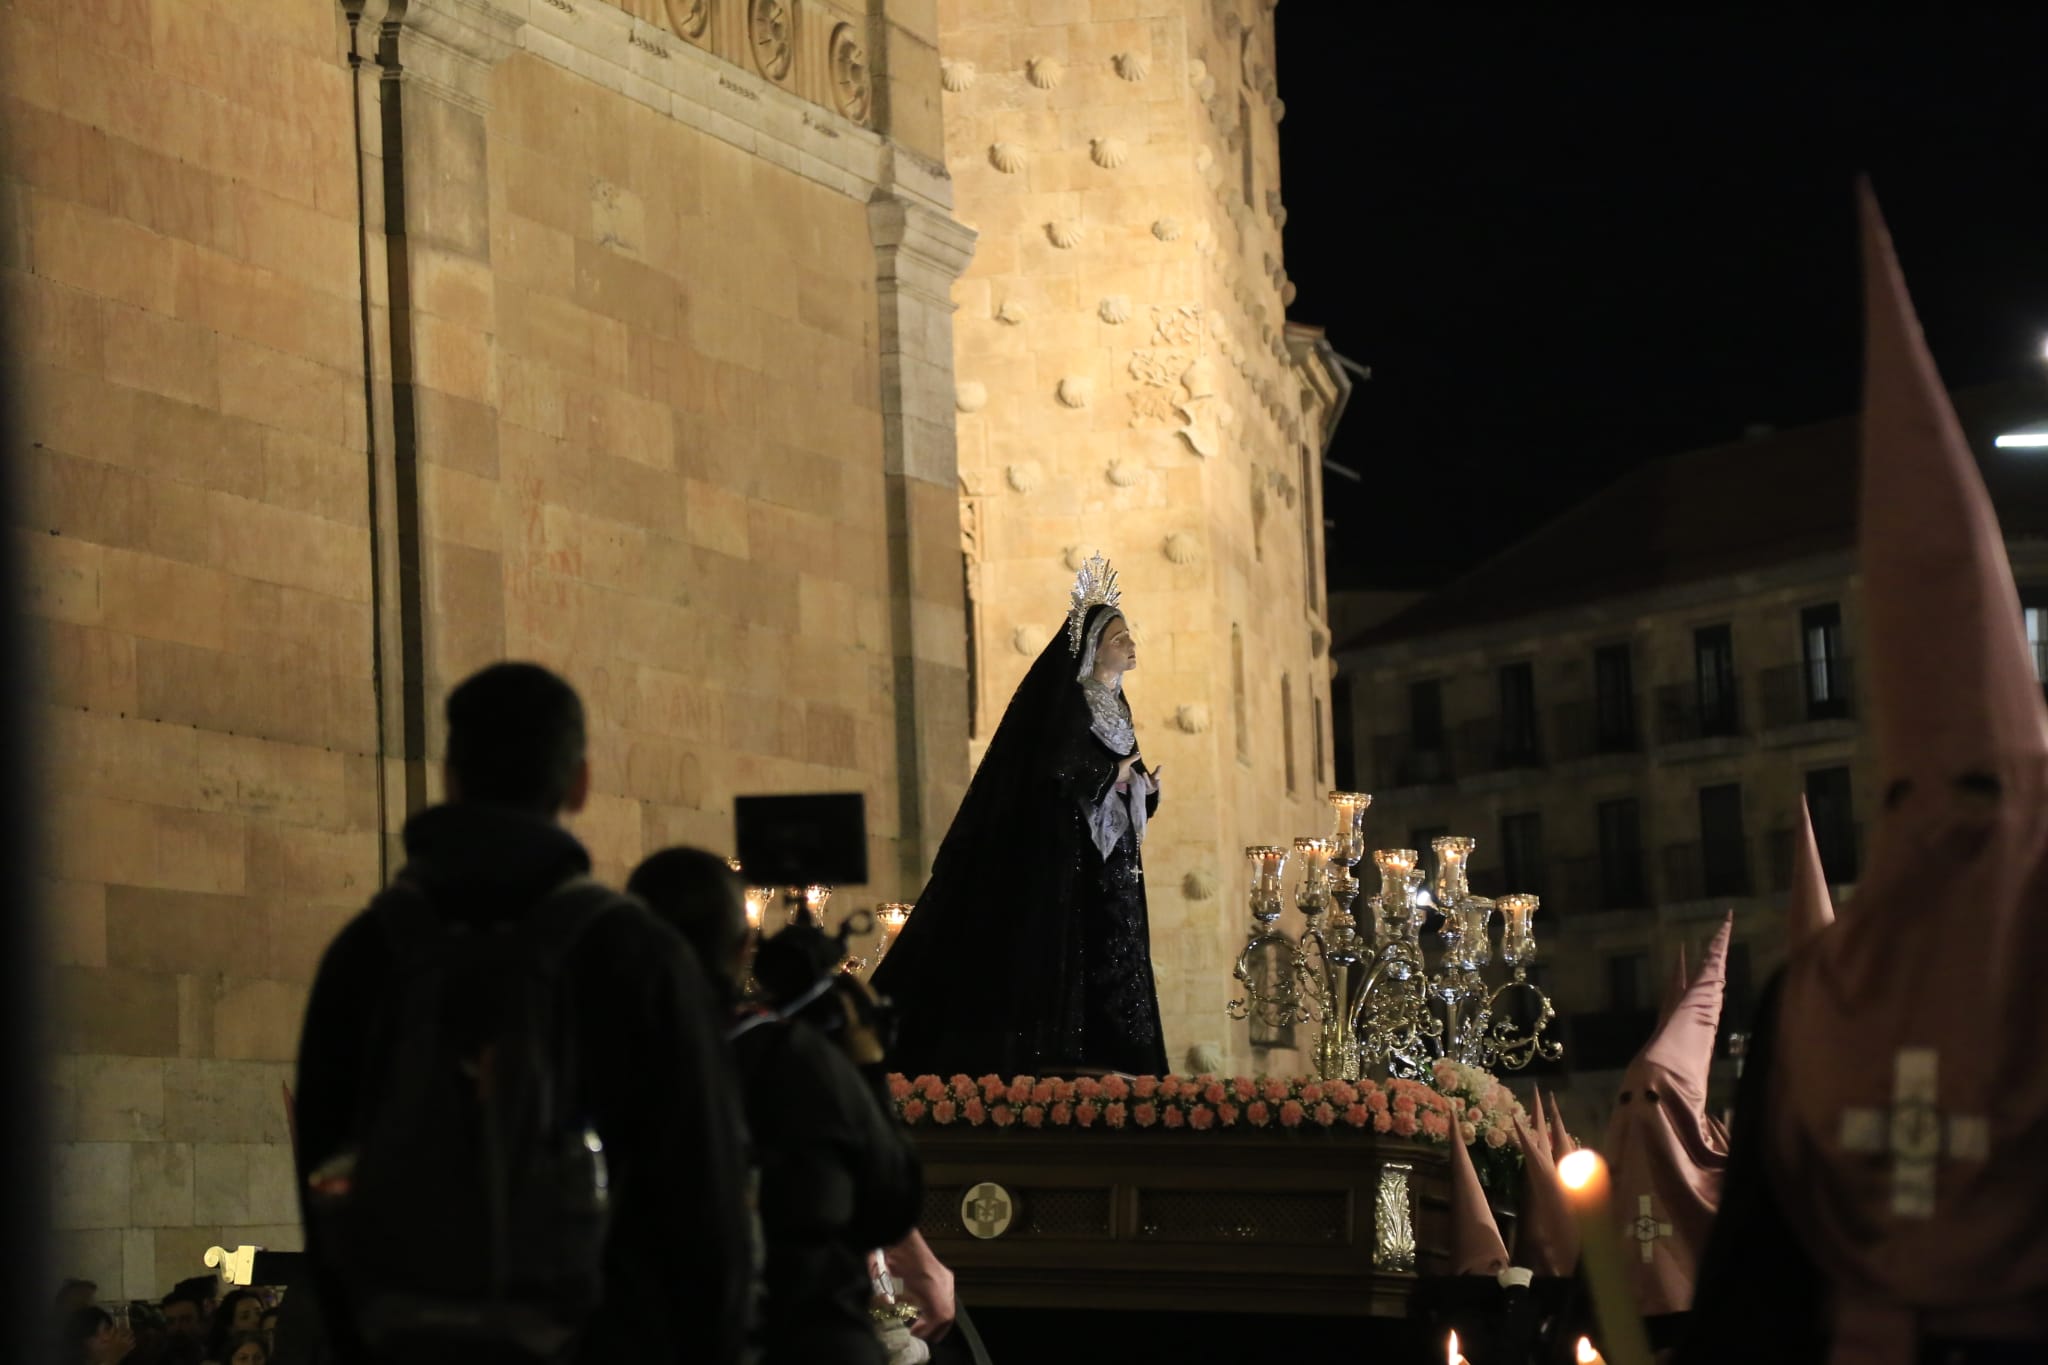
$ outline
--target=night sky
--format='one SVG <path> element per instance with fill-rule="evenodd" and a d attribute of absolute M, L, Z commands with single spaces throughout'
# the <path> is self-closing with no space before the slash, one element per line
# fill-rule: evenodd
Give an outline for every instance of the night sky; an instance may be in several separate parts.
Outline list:
<path fill-rule="evenodd" d="M 2048 18 L 2023 18 L 2017 5 L 1894 19 L 1767 14 L 1691 18 L 1578 16 L 1287 0 L 1277 9 L 1287 264 L 1300 289 L 1292 318 L 1324 326 L 1336 349 L 1374 371 L 1356 390 L 1331 455 L 1368 476 L 1368 487 L 1326 478 L 1332 586 L 1427 586 L 1447 580 L 1642 460 L 1740 438 L 1753 423 L 1782 427 L 1849 414 L 1859 403 L 1860 303 L 1851 183 L 1859 170 L 1872 174 L 1944 378 L 1957 388 L 2038 371 L 2048 326 Z"/>

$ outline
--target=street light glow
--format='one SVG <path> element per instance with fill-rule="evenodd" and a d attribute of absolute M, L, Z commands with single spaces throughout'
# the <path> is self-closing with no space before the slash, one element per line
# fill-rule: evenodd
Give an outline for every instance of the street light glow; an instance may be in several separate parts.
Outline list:
<path fill-rule="evenodd" d="M 1995 447 L 2003 449 L 2048 449 L 2048 432 L 2021 432 L 2001 435 L 1995 438 Z"/>

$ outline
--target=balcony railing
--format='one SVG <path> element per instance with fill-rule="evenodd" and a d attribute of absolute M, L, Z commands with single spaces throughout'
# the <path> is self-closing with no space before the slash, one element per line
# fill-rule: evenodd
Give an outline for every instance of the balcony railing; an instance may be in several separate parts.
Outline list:
<path fill-rule="evenodd" d="M 1823 721 L 1853 719 L 1853 663 L 1845 658 L 1816 659 L 1765 669 L 1759 676 L 1759 693 L 1764 728 L 1777 729 Z"/>
<path fill-rule="evenodd" d="M 1558 759 L 1566 761 L 1598 756 L 1635 754 L 1641 750 L 1640 732 L 1632 698 L 1630 706 L 1621 713 L 1612 708 L 1603 709 L 1591 701 L 1570 702 L 1554 707 L 1552 713 L 1552 737 Z"/>
<path fill-rule="evenodd" d="M 1816 827 L 1816 844 L 1821 855 L 1823 870 L 1830 885 L 1853 884 L 1859 876 L 1863 843 L 1863 825 L 1857 824 L 1844 830 Z M 1795 855 L 1797 832 L 1789 827 L 1768 831 L 1766 838 L 1771 889 L 1780 893 L 1790 888 Z"/>
<path fill-rule="evenodd" d="M 1419 745 L 1408 734 L 1377 735 L 1372 743 L 1373 782 L 1381 787 L 1407 787 L 1442 784 L 1452 781 L 1453 773 L 1449 750 L 1445 744 Z"/>
<path fill-rule="evenodd" d="M 1730 840 L 1669 844 L 1663 850 L 1665 901 L 1675 903 L 1749 896 L 1755 893 L 1751 858 L 1747 840 Z"/>
<path fill-rule="evenodd" d="M 1724 686 L 1702 689 L 1696 681 L 1661 686 L 1656 690 L 1658 737 L 1662 744 L 1675 744 L 1704 739 L 1738 737 L 1744 733 L 1739 683 L 1732 680 Z"/>
<path fill-rule="evenodd" d="M 1532 715 L 1524 725 L 1505 725 L 1500 717 L 1488 717 L 1467 722 L 1459 726 L 1456 733 L 1455 762 L 1458 771 L 1465 776 L 1542 767 L 1541 741 Z"/>
<path fill-rule="evenodd" d="M 1557 908 L 1566 912 L 1625 910 L 1648 908 L 1652 903 L 1641 859 L 1608 861 L 1596 856 L 1556 859 L 1551 866 L 1551 888 L 1557 899 Z"/>

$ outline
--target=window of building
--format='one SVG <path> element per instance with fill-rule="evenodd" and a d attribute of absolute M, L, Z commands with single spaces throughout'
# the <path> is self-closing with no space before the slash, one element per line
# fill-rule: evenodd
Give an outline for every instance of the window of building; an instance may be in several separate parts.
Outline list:
<path fill-rule="evenodd" d="M 1340 677 L 1333 685 L 1331 704 L 1332 742 L 1334 753 L 1335 783 L 1340 790 L 1357 790 L 1358 783 L 1355 747 L 1356 741 L 1353 688 L 1348 677 Z"/>
<path fill-rule="evenodd" d="M 1411 683 L 1409 691 L 1410 711 L 1410 738 L 1417 751 L 1441 751 L 1444 743 L 1444 730 L 1441 681 L 1434 679 Z"/>
<path fill-rule="evenodd" d="M 1801 615 L 1803 692 L 1807 717 L 1815 720 L 1839 717 L 1846 714 L 1847 682 L 1843 645 L 1841 611 L 1838 603 L 1828 603 L 1803 610 Z"/>
<path fill-rule="evenodd" d="M 1506 891 L 1543 895 L 1545 890 L 1544 865 L 1540 814 L 1533 812 L 1504 815 L 1501 820 L 1502 874 Z"/>
<path fill-rule="evenodd" d="M 1618 1012 L 1640 1011 L 1649 1008 L 1649 958 L 1647 953 L 1633 952 L 1613 955 L 1606 960 L 1608 1009 Z"/>
<path fill-rule="evenodd" d="M 980 650 L 977 636 L 978 612 L 974 609 L 973 560 L 969 554 L 962 553 L 963 600 L 968 606 L 965 616 L 966 638 L 967 688 L 970 737 L 978 738 L 983 734 L 979 685 L 979 671 Z"/>
<path fill-rule="evenodd" d="M 1701 895 L 1708 898 L 1750 894 L 1749 864 L 1743 822 L 1741 789 L 1739 784 L 1731 783 L 1700 788 L 1699 792 Z"/>
<path fill-rule="evenodd" d="M 1600 753 L 1627 753 L 1636 750 L 1636 705 L 1633 687 L 1631 646 L 1624 642 L 1597 648 L 1594 655 L 1595 697 L 1595 720 L 1594 749 Z"/>
<path fill-rule="evenodd" d="M 1538 728 L 1532 663 L 1524 661 L 1503 666 L 1499 671 L 1500 717 L 1499 759 L 1510 766 L 1524 766 L 1536 763 L 1539 751 Z"/>
<path fill-rule="evenodd" d="M 1644 906 L 1648 901 L 1643 876 L 1640 805 L 1633 797 L 1602 802 L 1595 808 L 1599 849 L 1599 883 L 1602 909 L 1624 909 Z"/>
<path fill-rule="evenodd" d="M 1253 125 L 1250 101 L 1241 93 L 1239 101 L 1239 123 L 1238 130 L 1243 199 L 1246 206 L 1256 209 L 1257 203 Z"/>
<path fill-rule="evenodd" d="M 1323 703 L 1321 697 L 1312 697 L 1311 704 L 1313 731 L 1313 766 L 1314 780 L 1319 788 L 1327 782 L 1326 741 Z"/>
<path fill-rule="evenodd" d="M 1298 780 L 1295 750 L 1294 698 L 1291 675 L 1283 675 L 1281 681 L 1281 707 L 1283 727 L 1283 748 L 1285 784 L 1288 795 L 1295 795 L 1298 789 Z"/>
<path fill-rule="evenodd" d="M 1752 992 L 1753 985 L 1750 944 L 1737 940 L 1730 940 L 1725 963 L 1724 1004 L 1721 1019 L 1722 1033 L 1746 1031 L 1750 1026 L 1753 1006 Z"/>
<path fill-rule="evenodd" d="M 1315 455 L 1310 445 L 1302 444 L 1299 449 L 1301 526 L 1304 551 L 1304 583 L 1308 609 L 1312 614 L 1320 610 L 1321 574 L 1316 542 L 1316 523 L 1320 502 L 1313 495 L 1315 474 Z"/>
<path fill-rule="evenodd" d="M 1244 648 L 1241 626 L 1233 623 L 1231 635 L 1231 647 L 1233 706 L 1236 734 L 1236 752 L 1238 761 L 1248 763 L 1250 759 L 1250 742 Z"/>
<path fill-rule="evenodd" d="M 1723 624 L 1695 630 L 1695 663 L 1699 727 L 1702 736 L 1723 736 L 1738 733 L 1738 697 L 1730 625 Z"/>
<path fill-rule="evenodd" d="M 1808 771 L 1805 778 L 1805 796 L 1825 876 L 1831 886 L 1855 882 L 1858 870 L 1857 843 L 1851 792 L 1850 769 L 1844 765 Z"/>
<path fill-rule="evenodd" d="M 2041 589 L 2022 589 L 2024 628 L 2037 679 L 2048 685 L 2048 592 Z"/>

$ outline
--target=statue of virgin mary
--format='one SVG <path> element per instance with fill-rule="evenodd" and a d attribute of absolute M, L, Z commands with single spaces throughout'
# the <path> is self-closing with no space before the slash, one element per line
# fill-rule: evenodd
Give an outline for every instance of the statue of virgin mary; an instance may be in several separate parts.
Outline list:
<path fill-rule="evenodd" d="M 1157 810 L 1160 778 L 1142 761 L 1122 683 L 1137 658 L 1113 569 L 1099 556 L 1085 564 L 1074 585 L 1066 626 L 1044 647 L 1010 702 L 935 859 L 932 876 L 897 940 L 874 974 L 874 986 L 894 1001 L 901 1024 L 891 1066 L 908 1074 L 1051 1075 L 1093 1072 L 1164 1073 L 1166 1059 L 1151 959 L 1142 857 L 1146 821 Z"/>

